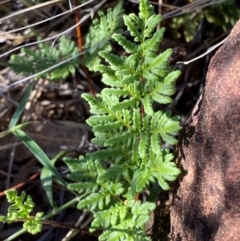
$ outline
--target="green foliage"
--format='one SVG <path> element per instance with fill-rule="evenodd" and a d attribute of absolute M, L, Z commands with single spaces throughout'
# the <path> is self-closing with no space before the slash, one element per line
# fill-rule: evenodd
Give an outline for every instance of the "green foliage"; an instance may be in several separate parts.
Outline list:
<path fill-rule="evenodd" d="M 175 180 L 180 173 L 173 160 L 173 156 L 168 149 L 162 147 L 164 143 L 175 145 L 177 141 L 176 136 L 180 130 L 179 117 L 173 116 L 171 111 L 154 111 L 153 103 L 165 104 L 172 103 L 171 95 L 175 93 L 175 82 L 181 72 L 169 70 L 169 59 L 173 50 L 168 49 L 161 54 L 157 54 L 158 47 L 163 38 L 164 29 L 155 30 L 161 20 L 161 16 L 155 14 L 153 8 L 147 0 L 140 0 L 140 15 L 132 14 L 123 17 L 124 22 L 135 42 L 118 33 L 113 34 L 113 39 L 126 50 L 129 55 L 120 57 L 104 50 L 99 53 L 109 65 L 99 65 L 94 68 L 103 73 L 102 81 L 110 87 L 104 89 L 96 98 L 88 94 L 81 95 L 90 104 L 90 110 L 93 115 L 86 121 L 92 127 L 95 137 L 92 142 L 103 147 L 101 150 L 82 156 L 77 159 L 66 158 L 65 161 L 71 172 L 67 177 L 74 182 L 67 187 L 86 196 L 79 202 L 78 209 L 87 208 L 93 211 L 95 217 L 90 230 L 103 229 L 104 231 L 98 240 L 140 240 L 150 240 L 144 230 L 145 225 L 155 207 L 155 203 L 138 201 L 136 197 L 150 187 L 150 184 L 157 181 L 162 189 L 169 190 L 169 182 Z"/>
<path fill-rule="evenodd" d="M 91 142 L 101 146 L 100 150 L 81 156 L 77 159 L 65 158 L 65 162 L 71 171 L 68 177 L 73 182 L 67 187 L 82 196 L 78 204 L 79 209 L 87 208 L 93 212 L 94 218 L 90 230 L 94 231 L 98 229 L 104 230 L 98 240 L 122 241 L 141 241 L 150 240 L 145 231 L 145 224 L 149 221 L 151 212 L 156 208 L 153 202 L 138 200 L 139 194 L 150 188 L 151 183 L 157 182 L 163 190 L 169 190 L 171 181 L 175 181 L 180 172 L 173 160 L 174 157 L 165 146 L 177 144 L 176 136 L 180 129 L 178 116 L 172 116 L 171 111 L 155 111 L 155 104 L 167 104 L 172 102 L 171 96 L 175 93 L 175 83 L 181 71 L 172 71 L 169 67 L 169 60 L 172 53 L 171 48 L 160 54 L 157 54 L 158 48 L 163 38 L 164 28 L 156 30 L 157 25 L 161 22 L 161 16 L 154 13 L 154 9 L 147 0 L 140 0 L 139 15 L 131 14 L 122 18 L 133 40 L 128 39 L 123 35 L 118 33 L 121 23 L 121 17 L 123 12 L 121 1 L 115 8 L 109 9 L 105 16 L 101 11 L 98 19 L 94 21 L 87 37 L 86 44 L 89 50 L 85 56 L 85 63 L 90 69 L 100 71 L 103 75 L 102 80 L 107 86 L 96 98 L 88 94 L 83 94 L 83 98 L 89 103 L 92 115 L 86 122 L 92 127 L 95 137 Z M 59 46 L 55 47 L 45 44 L 40 44 L 40 51 L 22 50 L 23 56 L 13 56 L 8 64 L 16 71 L 26 74 L 36 74 L 66 59 L 73 59 L 48 73 L 40 73 L 40 77 L 47 77 L 53 80 L 66 77 L 70 72 L 74 72 L 74 68 L 78 63 L 77 55 L 78 51 L 73 42 L 62 36 Z M 24 228 L 33 234 L 40 231 L 43 220 L 41 220 L 43 213 L 38 213 L 35 218 L 29 215 L 35 205 L 29 197 L 25 200 L 25 192 L 18 197 L 16 191 L 9 191 L 5 193 L 10 203 L 14 203 L 10 207 L 7 216 L 0 216 L 0 221 L 8 222 L 19 221 L 24 221 Z M 112 48 L 102 39 L 107 39 L 111 36 L 129 54 L 125 56 L 118 56 L 109 52 Z M 30 149 L 34 147 L 23 132 L 18 130 L 13 133 L 22 138 Z M 100 64 L 100 59 L 94 56 L 96 52 L 107 62 L 108 66 Z"/>
<path fill-rule="evenodd" d="M 79 56 L 79 51 L 75 43 L 63 35 L 58 42 L 53 47 L 51 44 L 43 43 L 39 43 L 39 48 L 35 50 L 23 48 L 22 47 L 20 55 L 12 55 L 7 65 L 11 67 L 15 72 L 29 75 L 38 74 L 36 79 L 43 78 L 48 78 L 53 81 L 64 80 L 71 73 L 75 73 L 75 69 L 79 64 L 80 61 Z M 101 11 L 98 12 L 99 18 L 94 19 L 87 34 L 85 47 L 86 51 L 83 62 L 90 70 L 94 70 L 94 67 L 101 61 L 97 53 L 101 50 L 111 50 L 111 46 L 109 42 L 111 35 L 115 32 L 119 32 L 122 25 L 122 14 L 123 16 L 122 0 L 113 8 L 109 8 L 105 14 Z"/>
<path fill-rule="evenodd" d="M 183 34 L 185 38 L 186 41 L 188 42 L 192 41 L 199 25 L 201 21 L 205 20 L 210 23 L 216 26 L 220 27 L 225 31 L 226 31 L 233 26 L 239 18 L 240 16 L 240 11 L 238 8 L 234 7 L 234 0 L 228 0 L 220 4 L 217 4 L 202 10 L 198 13 L 192 14 L 194 13 L 188 13 L 175 18 L 173 18 L 172 22 L 171 27 L 173 30 L 176 37 L 180 37 L 180 34 L 176 31 L 183 28 Z"/>
<path fill-rule="evenodd" d="M 4 216 L 0 215 L 0 222 L 5 222 L 10 223 L 20 221 L 24 222 L 23 227 L 25 230 L 32 234 L 35 234 L 41 231 L 42 227 L 42 220 L 43 213 L 39 212 L 33 217 L 29 215 L 32 212 L 35 205 L 33 202 L 31 197 L 29 196 L 26 197 L 26 193 L 23 191 L 20 196 L 17 196 L 17 191 L 15 190 L 9 190 L 5 192 L 8 202 L 12 204 L 9 206 L 7 216 Z"/>
<path fill-rule="evenodd" d="M 113 33 L 120 31 L 122 26 L 123 21 L 122 20 L 122 16 L 124 12 L 122 5 L 122 1 L 118 1 L 120 2 L 113 8 L 108 8 L 107 12 L 98 11 L 99 18 L 94 19 L 89 29 L 88 33 L 86 37 L 85 49 L 87 49 L 84 59 L 84 64 L 91 70 L 95 70 L 95 66 L 101 62 L 101 60 L 98 55 L 99 50 L 104 50 L 111 51 L 111 45 L 109 41 Z"/>
<path fill-rule="evenodd" d="M 12 55 L 8 64 L 15 72 L 29 75 L 30 74 L 36 74 L 49 68 L 51 68 L 56 65 L 61 61 L 65 61 L 66 62 L 53 69 L 52 70 L 38 75 L 37 78 L 42 78 L 40 77 L 48 78 L 54 81 L 58 80 L 62 80 L 66 78 L 69 74 L 75 72 L 75 68 L 78 64 L 79 61 L 77 56 L 78 54 L 78 49 L 75 45 L 75 43 L 66 37 L 62 36 L 59 41 L 59 45 L 52 46 L 49 44 L 43 43 L 39 43 L 39 49 L 33 50 L 22 48 L 20 55 Z M 66 60 L 70 58 L 73 58 L 67 62 Z"/>
<path fill-rule="evenodd" d="M 111 206 L 109 210 L 101 211 L 95 214 L 95 218 L 92 224 L 90 231 L 95 231 L 97 227 L 97 229 L 106 227 L 109 229 L 103 233 L 99 238 L 99 240 L 106 240 L 110 241 L 121 240 L 133 240 L 131 241 L 139 240 L 143 241 L 144 240 L 151 240 L 146 236 L 142 227 L 149 219 L 149 213 L 154 210 L 155 206 L 153 203 L 148 202 L 142 203 L 139 201 L 134 202 L 133 200 L 124 206 L 122 205 Z"/>

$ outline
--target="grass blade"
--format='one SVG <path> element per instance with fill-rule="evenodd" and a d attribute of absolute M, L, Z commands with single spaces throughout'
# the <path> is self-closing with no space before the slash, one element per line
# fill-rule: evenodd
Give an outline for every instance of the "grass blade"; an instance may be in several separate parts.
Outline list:
<path fill-rule="evenodd" d="M 19 129 L 18 130 L 14 130 L 13 132 L 24 144 L 32 153 L 36 158 L 36 159 L 40 161 L 42 165 L 48 169 L 52 174 L 53 175 L 59 180 L 62 185 L 66 186 L 66 182 L 63 179 L 57 170 L 47 156 L 34 140 L 33 140 L 23 131 Z"/>
<path fill-rule="evenodd" d="M 22 100 L 17 108 L 14 113 L 9 124 L 9 129 L 13 128 L 17 123 L 19 119 L 25 108 L 25 106 L 33 89 L 34 82 L 32 82 L 28 87 L 24 95 Z"/>
<path fill-rule="evenodd" d="M 43 189 L 44 189 L 49 202 L 53 209 L 54 208 L 55 208 L 53 197 L 52 186 L 52 173 L 47 167 L 43 167 L 42 172 L 41 170 L 40 178 L 42 185 Z M 67 151 L 63 151 L 61 152 L 52 159 L 51 158 L 51 163 L 54 165 L 56 161 L 64 156 L 71 151 L 68 150 Z"/>

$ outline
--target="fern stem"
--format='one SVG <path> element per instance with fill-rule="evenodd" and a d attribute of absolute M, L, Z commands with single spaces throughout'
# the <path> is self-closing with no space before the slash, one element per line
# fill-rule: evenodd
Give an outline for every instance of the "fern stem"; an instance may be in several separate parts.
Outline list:
<path fill-rule="evenodd" d="M 92 81 L 87 68 L 84 66 L 82 66 L 82 68 L 86 76 L 87 81 L 89 89 L 90 89 L 91 94 L 95 97 L 96 97 L 96 95 L 95 91 L 93 87 Z M 77 42 L 79 50 L 79 52 L 83 53 L 83 48 L 82 37 L 80 24 L 76 26 L 76 30 Z M 75 12 L 75 20 L 76 24 L 80 22 L 80 14 L 78 9 L 76 9 Z M 75 0 L 75 6 L 77 6 L 79 5 L 78 0 Z M 84 58 L 84 54 L 82 54 L 81 56 L 82 60 Z"/>
<path fill-rule="evenodd" d="M 77 27 L 76 25 L 76 30 L 77 40 L 79 51 L 82 52 L 83 50 L 82 38 L 80 24 Z M 80 16 L 79 11 L 77 8 L 75 11 L 75 20 L 76 24 L 80 22 Z M 78 0 L 75 0 L 75 7 L 77 7 L 79 5 Z"/>

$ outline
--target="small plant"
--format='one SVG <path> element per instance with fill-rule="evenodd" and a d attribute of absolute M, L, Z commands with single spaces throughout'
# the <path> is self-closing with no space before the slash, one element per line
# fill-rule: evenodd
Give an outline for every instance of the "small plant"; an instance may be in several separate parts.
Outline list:
<path fill-rule="evenodd" d="M 32 234 L 36 234 L 42 230 L 42 220 L 43 214 L 42 212 L 38 212 L 35 216 L 31 216 L 30 213 L 32 212 L 35 205 L 33 201 L 32 200 L 31 195 L 26 197 L 26 193 L 23 191 L 20 196 L 17 196 L 17 191 L 13 189 L 14 190 L 9 190 L 5 192 L 8 202 L 12 204 L 9 206 L 7 216 L 4 216 L 0 215 L 0 221 L 10 223 L 18 221 L 24 222 L 23 227 L 25 230 Z"/>
<path fill-rule="evenodd" d="M 122 46 L 129 55 L 120 57 L 104 50 L 99 53 L 110 66 L 99 65 L 95 68 L 103 73 L 102 81 L 110 87 L 104 89 L 96 98 L 88 94 L 82 94 L 83 98 L 88 101 L 92 115 L 86 122 L 92 127 L 95 137 L 91 142 L 103 147 L 102 149 L 86 155 L 86 157 L 81 156 L 77 159 L 66 158 L 65 161 L 71 172 L 67 177 L 74 182 L 68 185 L 69 189 L 87 195 L 78 204 L 79 209 L 86 208 L 93 211 L 94 217 L 90 230 L 102 229 L 103 233 L 99 236 L 99 240 L 139 240 L 151 240 L 145 233 L 145 225 L 155 207 L 154 202 L 143 202 L 138 199 L 139 194 L 150 188 L 150 184 L 157 181 L 162 189 L 166 190 L 170 188 L 168 181 L 174 181 L 181 172 L 173 161 L 174 156 L 166 148 L 161 147 L 164 142 L 174 146 L 178 141 L 175 137 L 180 130 L 179 117 L 173 116 L 171 111 L 154 111 L 153 103 L 166 104 L 171 103 L 171 96 L 175 91 L 175 82 L 181 71 L 172 71 L 169 67 L 169 59 L 172 53 L 171 48 L 159 55 L 156 53 L 163 37 L 164 29 L 155 30 L 161 20 L 161 16 L 155 14 L 153 8 L 147 0 L 140 0 L 139 16 L 132 14 L 122 17 L 134 41 L 129 40 L 121 34 L 114 33 L 112 37 Z"/>
<path fill-rule="evenodd" d="M 48 78 L 53 81 L 64 80 L 71 73 L 75 73 L 75 69 L 79 64 L 80 60 L 79 55 L 79 51 L 75 43 L 65 36 L 64 35 L 59 39 L 59 43 L 53 46 L 47 43 L 39 43 L 39 48 L 34 50 L 23 48 L 22 47 L 20 55 L 12 55 L 7 65 L 12 68 L 15 72 L 29 75 L 38 74 L 36 78 Z M 118 32 L 121 28 L 122 24 L 122 14 L 123 16 L 122 0 L 113 8 L 108 8 L 106 15 L 101 11 L 98 12 L 99 18 L 94 19 L 89 29 L 86 39 L 85 47 L 86 51 L 83 61 L 83 64 L 89 68 L 89 70 L 94 70 L 94 67 L 101 61 L 97 53 L 101 50 L 111 50 L 111 45 L 109 42 L 110 37 L 114 32 Z"/>
<path fill-rule="evenodd" d="M 178 38 L 182 35 L 178 32 L 179 28 L 183 30 L 183 35 L 187 43 L 193 40 L 195 35 L 196 35 L 197 29 L 201 24 L 201 22 L 205 21 L 216 26 L 221 28 L 225 31 L 234 26 L 240 16 L 240 10 L 236 7 L 234 7 L 234 0 L 228 0 L 221 3 L 217 3 L 212 6 L 197 12 L 193 13 L 188 13 L 178 17 L 172 19 L 171 29 L 176 38 Z"/>
<path fill-rule="evenodd" d="M 39 74 L 37 78 L 48 78 L 54 81 L 58 80 L 62 80 L 66 78 L 69 74 L 75 72 L 75 67 L 78 65 L 79 61 L 77 57 L 78 55 L 78 49 L 75 45 L 75 43 L 66 37 L 62 36 L 59 41 L 59 45 L 55 46 L 50 45 L 45 43 L 40 43 L 39 46 L 40 48 L 36 50 L 32 50 L 23 48 L 21 50 L 21 55 L 11 55 L 10 62 L 9 60 L 8 66 L 12 68 L 15 72 L 25 74 L 27 75 L 36 74 L 53 66 L 58 64 L 61 61 L 67 60 L 67 59 L 71 58 L 71 60 L 43 74 Z"/>
<path fill-rule="evenodd" d="M 87 66 L 89 70 L 94 71 L 96 66 L 101 63 L 101 59 L 98 54 L 100 50 L 111 51 L 112 49 L 111 45 L 109 41 L 113 33 L 120 32 L 123 24 L 123 20 L 122 19 L 124 11 L 123 8 L 123 2 L 119 0 L 119 3 L 113 8 L 108 8 L 107 12 L 98 11 L 99 18 L 95 18 L 92 23 L 89 29 L 84 47 L 86 51 L 83 61 L 85 66 Z"/>
<path fill-rule="evenodd" d="M 180 74 L 178 70 L 170 70 L 169 61 L 172 52 L 171 48 L 158 55 L 158 48 L 163 38 L 164 28 L 156 30 L 162 16 L 154 14 L 154 10 L 147 0 L 140 0 L 139 15 L 131 14 L 122 18 L 132 37 L 133 41 L 118 33 L 114 33 L 112 37 L 118 44 L 124 48 L 128 56 L 118 56 L 106 51 L 102 51 L 98 54 L 110 65 L 103 65 L 97 60 L 93 68 L 103 73 L 102 81 L 109 87 L 103 89 L 101 93 L 96 98 L 88 94 L 82 96 L 90 104 L 90 110 L 93 115 L 86 121 L 92 127 L 95 137 L 91 142 L 100 146 L 99 150 L 76 159 L 66 158 L 64 160 L 71 172 L 67 177 L 73 182 L 67 187 L 82 197 L 77 205 L 79 209 L 87 208 L 93 212 L 94 218 L 89 231 L 100 229 L 104 232 L 99 236 L 99 240 L 119 241 L 123 240 L 132 241 L 141 241 L 150 240 L 145 231 L 145 225 L 150 218 L 150 214 L 155 208 L 155 203 L 148 201 L 142 202 L 138 195 L 149 190 L 152 183 L 157 182 L 163 190 L 169 190 L 170 186 L 169 181 L 175 181 L 180 172 L 173 160 L 174 156 L 164 144 L 173 145 L 177 143 L 176 136 L 180 130 L 179 117 L 172 115 L 171 111 L 154 110 L 154 103 L 167 104 L 173 102 L 171 97 L 175 92 L 175 83 Z M 37 214 L 36 219 L 30 216 L 34 203 L 28 198 L 24 203 L 25 193 L 17 198 L 16 192 L 10 191 L 6 193 L 9 201 L 14 203 L 7 217 L 1 216 L 0 221 L 11 222 L 18 216 L 18 221 L 25 221 L 24 228 L 34 234 L 41 230 L 42 214 Z M 19 208 L 23 205 L 23 211 Z M 102 17 L 102 21 L 106 18 Z"/>

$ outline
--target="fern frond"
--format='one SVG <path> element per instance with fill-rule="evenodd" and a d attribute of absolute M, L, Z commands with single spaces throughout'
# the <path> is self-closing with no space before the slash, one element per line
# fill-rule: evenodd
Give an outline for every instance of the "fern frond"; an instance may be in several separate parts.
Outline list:
<path fill-rule="evenodd" d="M 87 193 L 91 191 L 93 192 L 99 190 L 101 187 L 97 185 L 96 181 L 97 179 L 97 172 L 101 173 L 103 168 L 99 166 L 99 162 L 97 160 L 94 162 L 89 158 L 85 158 L 82 156 L 80 156 L 79 159 L 74 159 L 68 158 L 64 159 L 64 161 L 68 166 L 71 172 L 71 173 L 66 176 L 71 180 L 75 182 L 68 185 L 69 190 L 77 191 L 80 193 L 85 192 Z"/>
<path fill-rule="evenodd" d="M 32 234 L 36 234 L 42 230 L 42 221 L 43 213 L 41 212 L 36 213 L 34 217 L 29 214 L 32 212 L 35 205 L 31 197 L 25 195 L 27 194 L 23 191 L 18 197 L 17 192 L 15 189 L 11 189 L 4 192 L 9 203 L 11 203 L 9 207 L 8 208 L 8 212 L 7 216 L 0 215 L 0 222 L 5 222 L 10 223 L 18 221 L 22 221 L 24 222 L 23 226 L 24 230 L 25 230 Z"/>
<path fill-rule="evenodd" d="M 138 108 L 134 108 L 133 111 L 133 115 L 132 119 L 133 123 L 133 127 L 134 129 L 137 133 L 140 132 L 141 128 L 141 126 L 142 122 L 141 124 L 140 109 Z"/>
<path fill-rule="evenodd" d="M 87 94 L 81 95 L 89 104 L 92 115 L 87 122 L 92 127 L 95 137 L 91 142 L 100 145 L 102 149 L 87 155 L 86 160 L 94 162 L 88 176 L 86 172 L 90 166 L 80 162 L 83 168 L 76 167 L 79 171 L 73 172 L 73 176 L 68 176 L 77 182 L 81 191 L 84 185 L 80 185 L 81 177 L 85 176 L 87 197 L 80 201 L 78 208 L 87 207 L 95 213 L 91 228 L 92 231 L 100 228 L 104 230 L 98 240 L 112 240 L 116 241 L 129 240 L 149 240 L 144 231 L 144 225 L 149 219 L 151 211 L 155 208 L 155 203 L 136 201 L 136 195 L 149 188 L 151 183 L 158 182 L 160 187 L 164 190 L 169 190 L 169 182 L 176 180 L 180 170 L 173 161 L 173 155 L 163 148 L 162 144 L 167 143 L 173 145 L 177 143 L 176 136 L 180 129 L 178 117 L 174 117 L 171 112 L 155 111 L 153 106 L 155 102 L 167 104 L 172 101 L 171 96 L 175 91 L 176 80 L 180 73 L 179 71 L 170 71 L 169 62 L 172 50 L 167 50 L 161 54 L 157 55 L 158 47 L 163 38 L 164 28 L 154 31 L 162 18 L 155 14 L 153 7 L 149 5 L 148 0 L 140 0 L 140 15 L 132 14 L 123 17 L 124 22 L 133 37 L 134 41 L 117 33 L 112 36 L 126 51 L 130 55 L 121 57 L 107 51 L 102 51 L 98 54 L 107 62 L 109 66 L 99 65 L 95 67 L 103 74 L 102 80 L 107 86 L 96 98 Z M 70 186 L 76 188 L 77 184 Z M 93 187 L 94 180 L 97 184 Z M 82 171 L 81 175 L 75 176 Z M 92 175 L 92 171 L 96 172 Z"/>
<path fill-rule="evenodd" d="M 84 60 L 84 64 L 90 69 L 88 70 L 96 71 L 96 66 L 100 64 L 101 60 L 98 55 L 99 50 L 104 50 L 111 51 L 112 48 L 110 42 L 111 35 L 116 32 L 121 31 L 122 23 L 123 23 L 122 18 L 124 11 L 122 5 L 122 1 L 118 1 L 120 2 L 113 8 L 108 9 L 106 14 L 99 10 L 98 14 L 99 18 L 95 19 L 90 27 L 90 28 L 86 37 L 85 49 L 89 49 L 88 50 L 85 55 Z"/>
<path fill-rule="evenodd" d="M 112 66 L 117 67 L 121 67 L 119 68 L 123 67 L 124 63 L 124 58 L 118 56 L 109 52 L 105 51 L 101 51 L 100 53 L 99 51 L 99 55 L 103 58 Z"/>
<path fill-rule="evenodd" d="M 59 46 L 53 46 L 49 44 L 43 43 L 39 43 L 39 49 L 35 50 L 26 49 L 22 48 L 21 51 L 21 55 L 11 55 L 10 60 L 7 65 L 9 66 L 16 72 L 28 75 L 32 74 L 36 74 L 53 66 L 58 64 L 60 60 L 63 61 L 72 58 L 72 59 L 65 63 L 60 65 L 53 70 L 49 72 L 39 75 L 35 78 L 42 78 L 40 77 L 48 78 L 53 81 L 62 80 L 66 78 L 70 73 L 75 73 L 75 68 L 78 64 L 79 59 L 78 58 L 78 49 L 73 41 L 64 36 L 62 36 L 59 41 Z"/>
<path fill-rule="evenodd" d="M 152 116 L 151 121 L 150 128 L 152 131 L 156 130 L 156 129 L 158 125 L 158 123 L 160 119 L 163 114 L 163 113 L 162 111 L 159 111 L 155 112 Z"/>
<path fill-rule="evenodd" d="M 126 96 L 130 93 L 126 90 L 124 90 L 120 88 L 114 88 L 116 89 L 110 88 L 106 88 L 101 92 L 104 94 L 110 95 L 114 95 L 120 97 L 124 97 L 122 98 L 128 97 Z"/>
<path fill-rule="evenodd" d="M 151 6 L 148 0 L 142 0 L 139 5 L 139 16 L 143 21 L 147 21 L 147 20 L 151 15 L 155 15 L 153 8 L 152 4 Z"/>

